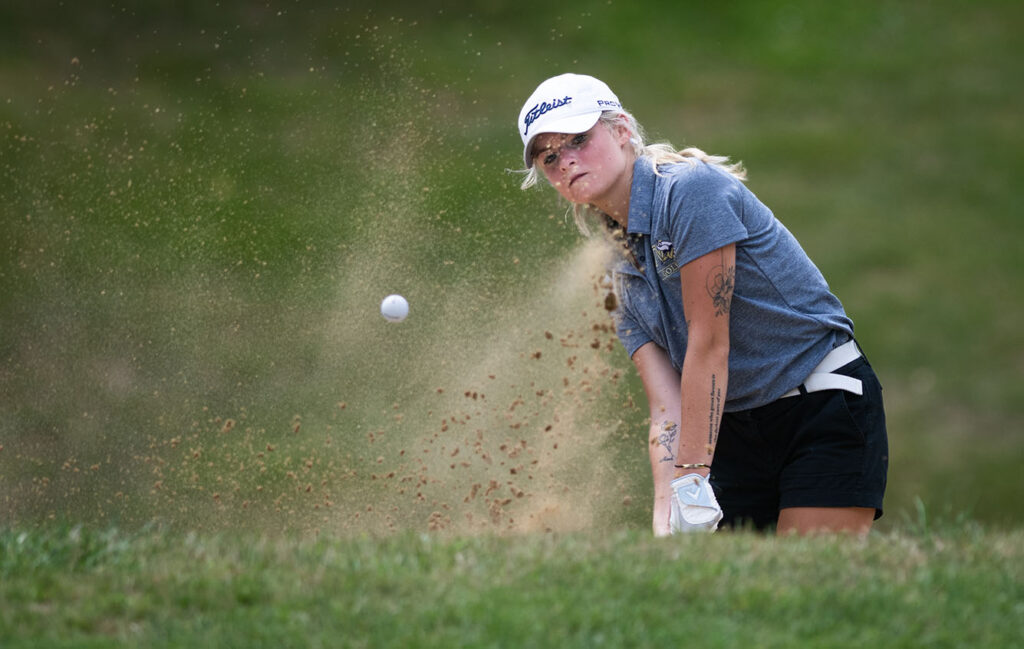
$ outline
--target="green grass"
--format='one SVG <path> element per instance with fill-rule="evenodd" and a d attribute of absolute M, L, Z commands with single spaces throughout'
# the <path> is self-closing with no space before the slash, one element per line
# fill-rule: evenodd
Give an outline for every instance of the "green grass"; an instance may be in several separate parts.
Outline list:
<path fill-rule="evenodd" d="M 1024 540 L 1019 532 L 998 533 L 971 526 L 918 526 L 867 538 L 784 539 L 741 533 L 656 540 L 643 533 L 455 537 L 408 533 L 381 538 L 327 539 L 225 534 L 179 534 L 153 530 L 135 533 L 61 526 L 42 531 L 10 529 L 0 532 L 0 641 L 4 647 L 389 647 L 654 646 L 699 640 L 706 647 L 912 647 L 1013 646 L 1024 633 Z"/>

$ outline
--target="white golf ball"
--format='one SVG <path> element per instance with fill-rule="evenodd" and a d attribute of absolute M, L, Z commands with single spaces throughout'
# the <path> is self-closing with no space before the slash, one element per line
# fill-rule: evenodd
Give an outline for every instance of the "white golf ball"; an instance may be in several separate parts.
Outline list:
<path fill-rule="evenodd" d="M 391 322 L 401 322 L 407 317 L 409 310 L 409 305 L 407 300 L 401 295 L 393 294 L 385 297 L 381 304 L 381 313 L 384 318 Z"/>

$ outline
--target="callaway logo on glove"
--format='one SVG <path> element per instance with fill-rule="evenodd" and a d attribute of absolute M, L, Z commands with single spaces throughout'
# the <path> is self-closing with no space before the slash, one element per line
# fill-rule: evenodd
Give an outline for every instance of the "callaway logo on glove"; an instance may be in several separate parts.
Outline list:
<path fill-rule="evenodd" d="M 698 531 L 715 531 L 723 517 L 723 513 L 708 479 L 698 474 L 688 474 L 671 481 L 670 530 L 671 534 Z"/>

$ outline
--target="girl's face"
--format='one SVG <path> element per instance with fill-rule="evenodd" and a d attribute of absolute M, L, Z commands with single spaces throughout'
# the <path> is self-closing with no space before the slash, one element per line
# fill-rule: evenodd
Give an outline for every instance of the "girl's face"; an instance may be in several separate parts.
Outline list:
<path fill-rule="evenodd" d="M 541 169 L 549 181 L 561 195 L 571 202 L 600 206 L 618 198 L 614 195 L 624 188 L 628 193 L 632 160 L 632 149 L 629 143 L 629 132 L 623 127 L 609 127 L 599 122 L 587 132 L 576 134 L 541 134 L 535 139 L 533 147 L 534 164 Z"/>

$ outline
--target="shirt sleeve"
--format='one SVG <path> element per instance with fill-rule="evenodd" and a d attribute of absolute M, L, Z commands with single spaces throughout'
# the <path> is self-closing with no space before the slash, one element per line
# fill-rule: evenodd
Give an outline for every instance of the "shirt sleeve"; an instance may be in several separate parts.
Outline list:
<path fill-rule="evenodd" d="M 743 187 L 740 181 L 723 170 L 701 163 L 689 169 L 672 184 L 668 198 L 669 217 L 668 221 L 669 235 L 676 249 L 676 258 L 680 266 L 729 244 L 744 240 L 750 235 L 742 220 L 743 210 Z"/>

